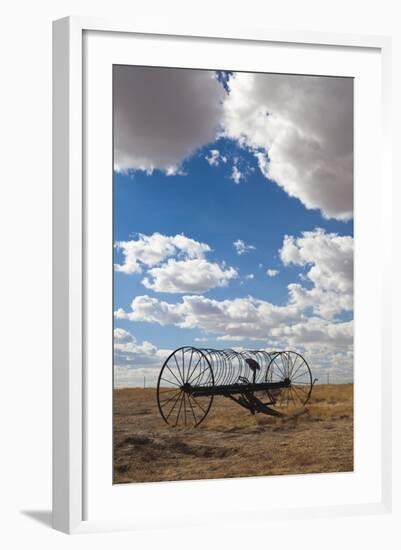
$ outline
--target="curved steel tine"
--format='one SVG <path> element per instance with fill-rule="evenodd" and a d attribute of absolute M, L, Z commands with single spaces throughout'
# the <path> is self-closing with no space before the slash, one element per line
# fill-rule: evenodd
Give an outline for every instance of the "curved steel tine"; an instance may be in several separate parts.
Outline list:
<path fill-rule="evenodd" d="M 224 358 L 220 352 L 216 350 L 216 360 L 218 364 L 219 372 L 219 383 L 221 384 L 225 384 L 226 366 L 224 360 Z"/>
<path fill-rule="evenodd" d="M 225 354 L 221 354 L 221 358 L 224 365 L 225 373 L 224 380 L 224 384 L 229 385 L 227 384 L 231 384 L 232 372 L 232 364 Z"/>

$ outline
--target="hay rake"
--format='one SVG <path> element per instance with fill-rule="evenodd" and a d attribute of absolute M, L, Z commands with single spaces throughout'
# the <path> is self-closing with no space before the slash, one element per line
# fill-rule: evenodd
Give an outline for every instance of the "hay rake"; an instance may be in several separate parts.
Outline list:
<path fill-rule="evenodd" d="M 312 373 L 305 359 L 296 351 L 278 351 L 250 350 L 246 351 L 203 349 L 192 347 L 183 347 L 174 351 L 165 361 L 160 372 L 157 385 L 157 402 L 160 413 L 165 422 L 173 426 L 199 426 L 209 413 L 215 396 L 223 396 L 233 400 L 239 405 L 249 410 L 251 414 L 260 413 L 280 417 L 285 415 L 284 411 L 290 407 L 298 410 L 303 408 L 309 400 L 313 388 Z"/>

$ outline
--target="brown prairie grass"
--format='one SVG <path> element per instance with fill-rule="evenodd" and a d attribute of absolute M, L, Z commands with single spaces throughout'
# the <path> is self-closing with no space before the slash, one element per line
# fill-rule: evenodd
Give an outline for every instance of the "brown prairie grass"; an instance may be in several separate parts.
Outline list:
<path fill-rule="evenodd" d="M 353 471 L 353 385 L 315 385 L 310 401 L 301 413 L 288 407 L 288 417 L 276 418 L 259 414 L 253 415 L 230 400 L 222 397 L 215 399 L 207 419 L 197 428 L 172 428 L 164 423 L 158 412 L 155 388 L 114 389 L 114 482 L 119 483 L 273 475 L 349 471 Z"/>

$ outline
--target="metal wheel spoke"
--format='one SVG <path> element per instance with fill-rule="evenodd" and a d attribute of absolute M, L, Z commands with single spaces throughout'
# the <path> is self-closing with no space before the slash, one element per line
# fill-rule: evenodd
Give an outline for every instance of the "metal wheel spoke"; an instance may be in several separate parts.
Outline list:
<path fill-rule="evenodd" d="M 298 388 L 300 391 L 306 395 L 308 395 L 308 392 L 301 388 Z"/>
<path fill-rule="evenodd" d="M 178 384 L 176 384 L 170 380 L 166 379 L 163 377 L 161 377 L 160 380 L 162 380 L 179 388 L 180 387 L 182 386 Z"/>
<path fill-rule="evenodd" d="M 172 408 L 171 408 L 169 413 L 166 417 L 167 421 L 168 419 L 171 415 L 171 414 L 180 398 L 180 396 L 182 392 L 179 392 L 181 393 L 177 396 L 176 400 L 173 405 Z"/>
<path fill-rule="evenodd" d="M 195 403 L 202 411 L 202 412 L 206 414 L 205 408 L 204 410 L 203 408 L 195 398 L 196 397 L 192 396 L 191 397 Z"/>
<path fill-rule="evenodd" d="M 186 395 L 184 391 L 183 402 L 184 400 L 184 423 L 186 427 L 187 424 L 186 407 Z"/>
<path fill-rule="evenodd" d="M 191 369 L 192 360 L 193 356 L 193 349 L 191 349 L 191 355 L 189 364 L 187 374 L 186 382 L 188 382 L 189 374 L 189 373 Z"/>
<path fill-rule="evenodd" d="M 296 371 L 292 373 L 293 378 L 297 372 L 304 366 L 306 367 L 305 363 L 303 362 L 301 362 Z"/>
<path fill-rule="evenodd" d="M 189 374 L 188 375 L 187 382 L 189 383 L 191 378 L 197 367 L 202 358 L 202 356 L 200 356 L 197 362 L 193 368 L 192 372 Z"/>
<path fill-rule="evenodd" d="M 279 363 L 275 363 L 275 366 L 276 364 L 278 370 L 279 370 L 281 374 L 283 379 L 286 377 L 284 372 L 283 372 L 278 364 Z"/>
<path fill-rule="evenodd" d="M 286 366 L 283 359 L 283 354 L 280 354 L 280 357 L 283 368 L 284 374 L 284 379 L 286 376 Z"/>
<path fill-rule="evenodd" d="M 181 373 L 180 369 L 176 356 L 176 354 L 174 354 L 174 358 L 177 366 L 178 371 L 180 375 L 182 384 L 184 384 L 184 379 L 182 374 Z"/>
<path fill-rule="evenodd" d="M 189 383 L 193 382 L 198 379 L 201 375 L 209 369 L 209 367 L 207 367 L 199 374 L 197 374 L 199 375 L 195 377 L 195 379 L 189 381 Z"/>
<path fill-rule="evenodd" d="M 188 396 L 188 402 L 190 406 L 192 413 L 193 416 L 195 421 L 195 426 L 198 422 L 196 415 L 195 415 L 193 407 L 191 401 L 189 394 Z"/>
<path fill-rule="evenodd" d="M 303 377 L 308 377 L 309 379 L 309 373 L 306 371 L 302 373 L 295 377 L 294 377 L 291 379 L 292 381 L 297 380 Z M 307 383 L 306 381 L 305 383 Z"/>
<path fill-rule="evenodd" d="M 168 389 L 164 387 L 160 387 L 159 391 L 160 395 L 163 395 L 168 393 L 175 392 L 180 391 L 174 388 Z"/>
<path fill-rule="evenodd" d="M 182 384 L 180 381 L 168 365 L 166 365 L 166 367 L 170 372 L 176 380 L 179 386 L 183 385 Z"/>
<path fill-rule="evenodd" d="M 176 416 L 176 421 L 174 425 L 176 427 L 178 423 L 178 422 L 181 412 L 182 407 L 183 399 L 185 396 L 185 392 L 182 392 L 182 394 L 183 394 L 181 399 L 179 408 L 177 418 Z"/>
<path fill-rule="evenodd" d="M 295 360 L 292 364 L 289 376 L 291 378 L 293 374 L 297 360 L 298 360 L 299 356 L 296 356 Z"/>
<path fill-rule="evenodd" d="M 174 395 L 167 399 L 159 403 L 162 405 L 165 406 L 165 405 L 173 400 L 181 390 L 176 390 Z"/>
<path fill-rule="evenodd" d="M 293 389 L 296 395 L 298 395 L 301 402 L 303 402 L 303 400 L 302 396 L 299 396 L 298 392 L 295 386 L 292 386 Z"/>

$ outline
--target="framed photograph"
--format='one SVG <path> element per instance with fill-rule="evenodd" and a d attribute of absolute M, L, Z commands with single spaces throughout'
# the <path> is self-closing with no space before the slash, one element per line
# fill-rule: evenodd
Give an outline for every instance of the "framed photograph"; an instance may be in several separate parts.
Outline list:
<path fill-rule="evenodd" d="M 53 369 L 54 464 L 53 477 L 54 527 L 66 532 L 148 528 L 156 521 L 159 527 L 300 517 L 378 513 L 390 511 L 391 353 L 389 343 L 389 286 L 386 281 L 390 255 L 385 236 L 390 229 L 385 210 L 391 205 L 388 151 L 390 42 L 387 38 L 250 30 L 217 32 L 195 29 L 148 29 L 85 18 L 67 18 L 54 22 L 53 65 L 54 128 Z"/>

